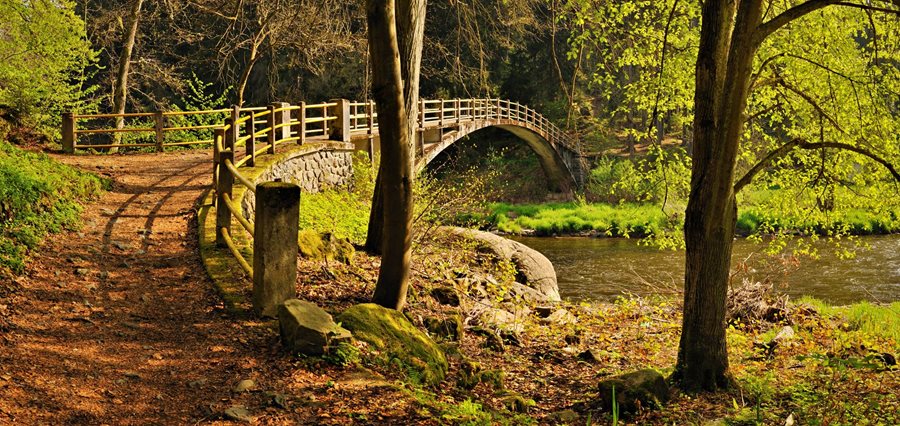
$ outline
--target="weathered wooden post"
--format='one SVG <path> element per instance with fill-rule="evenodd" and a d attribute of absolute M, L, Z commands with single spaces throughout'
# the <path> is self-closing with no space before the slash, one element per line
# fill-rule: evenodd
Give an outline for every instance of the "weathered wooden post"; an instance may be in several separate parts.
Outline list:
<path fill-rule="evenodd" d="M 235 152 L 228 150 L 219 151 L 218 175 L 216 185 L 217 202 L 216 209 L 216 242 L 218 247 L 226 247 L 227 245 L 222 229 L 226 229 L 230 233 L 232 220 L 231 213 L 226 204 L 226 197 L 230 198 L 232 195 L 234 177 L 228 169 L 226 165 L 227 162 L 233 162 Z"/>
<path fill-rule="evenodd" d="M 267 132 L 268 154 L 274 154 L 275 152 L 276 131 L 275 128 L 276 124 L 275 115 L 275 111 L 276 107 L 275 108 L 274 104 L 268 106 L 268 113 L 266 117 Z"/>
<path fill-rule="evenodd" d="M 163 152 L 164 148 L 164 142 L 165 138 L 164 133 L 164 117 L 162 111 L 158 111 L 153 114 L 154 124 L 155 138 L 156 148 L 157 152 Z"/>
<path fill-rule="evenodd" d="M 62 146 L 63 152 L 71 154 L 75 152 L 76 123 L 74 113 L 70 112 L 65 112 L 62 116 Z"/>
<path fill-rule="evenodd" d="M 329 139 L 334 141 L 349 142 L 351 141 L 350 110 L 350 101 L 346 99 L 334 99 L 329 102 L 337 104 L 325 112 L 329 115 L 336 117 L 331 124 L 329 132 Z"/>
<path fill-rule="evenodd" d="M 306 139 L 306 102 L 302 101 L 298 106 L 297 115 L 297 122 L 294 130 L 297 134 L 298 139 L 297 143 L 300 145 L 304 144 Z"/>
<path fill-rule="evenodd" d="M 254 237 L 253 282 L 253 290 L 252 301 L 255 312 L 262 317 L 276 317 L 279 304 L 295 296 L 295 289 L 297 274 L 297 266 L 298 244 L 300 187 L 294 184 L 282 182 L 266 182 L 256 186 L 256 203 Z"/>
<path fill-rule="evenodd" d="M 250 111 L 250 116 L 247 121 L 247 136 L 248 138 L 245 144 L 245 154 L 248 158 L 246 165 L 251 167 L 255 167 L 256 137 L 255 112 Z"/>
<path fill-rule="evenodd" d="M 231 127 L 232 131 L 229 136 L 228 140 L 226 142 L 226 147 L 230 146 L 232 153 L 236 145 L 237 141 L 240 137 L 240 125 L 239 121 L 241 110 L 240 106 L 234 105 L 232 107 L 230 121 L 232 125 Z"/>
<path fill-rule="evenodd" d="M 454 106 L 455 112 L 456 124 L 459 125 L 461 120 L 460 115 L 461 117 L 461 113 L 460 109 L 461 105 L 460 98 L 459 100 L 458 98 L 454 100 L 455 105 Z"/>
<path fill-rule="evenodd" d="M 440 110 L 439 115 L 440 113 L 439 122 L 439 127 L 442 128 L 444 127 L 445 104 L 445 102 L 442 98 L 440 101 Z"/>
<path fill-rule="evenodd" d="M 285 102 L 275 102 L 272 104 L 274 115 L 274 123 L 276 128 L 275 133 L 276 142 L 291 138 L 291 128 L 290 124 L 291 120 L 290 104 Z M 271 154 L 275 154 L 274 143 L 270 152 Z"/>

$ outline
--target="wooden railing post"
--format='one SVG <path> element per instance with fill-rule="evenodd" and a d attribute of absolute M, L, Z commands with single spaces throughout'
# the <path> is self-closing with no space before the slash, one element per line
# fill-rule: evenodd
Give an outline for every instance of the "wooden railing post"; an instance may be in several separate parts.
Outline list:
<path fill-rule="evenodd" d="M 306 102 L 302 100 L 298 106 L 297 114 L 296 115 L 297 123 L 294 130 L 297 134 L 298 139 L 297 143 L 301 145 L 305 143 L 306 137 Z"/>
<path fill-rule="evenodd" d="M 63 152 L 70 154 L 75 153 L 76 123 L 74 113 L 70 112 L 65 112 L 62 116 L 62 146 Z"/>
<path fill-rule="evenodd" d="M 234 142 L 235 127 L 233 119 L 229 117 L 225 119 L 225 130 L 222 145 L 223 150 L 233 150 Z"/>
<path fill-rule="evenodd" d="M 285 102 L 277 102 L 273 103 L 275 110 L 282 110 L 275 113 L 275 123 L 276 127 L 280 126 L 280 129 L 276 130 L 276 137 L 277 141 L 291 138 L 291 129 L 289 124 L 291 120 L 290 113 L 290 104 Z"/>
<path fill-rule="evenodd" d="M 240 117 L 240 106 L 234 105 L 232 107 L 231 114 L 232 132 L 231 132 L 227 141 L 226 146 L 230 146 L 233 153 L 236 144 L 237 140 L 240 136 L 240 125 L 238 121 Z"/>
<path fill-rule="evenodd" d="M 247 126 L 248 138 L 245 145 L 245 155 L 249 158 L 246 163 L 247 166 L 254 167 L 255 165 L 256 139 L 255 112 L 250 111 L 250 116 L 247 122 Z"/>
<path fill-rule="evenodd" d="M 253 286 L 252 304 L 256 314 L 265 317 L 273 317 L 277 315 L 278 306 L 286 300 L 295 297 L 297 273 L 296 265 L 298 252 L 297 235 L 299 231 L 299 205 L 301 192 L 298 185 L 282 182 L 265 182 L 256 186 L 256 200 L 254 233 Z"/>
<path fill-rule="evenodd" d="M 329 102 L 337 104 L 325 113 L 329 115 L 336 117 L 336 119 L 332 121 L 329 133 L 329 139 L 334 141 L 349 142 L 351 141 L 350 111 L 350 101 L 346 99 L 334 99 Z"/>
<path fill-rule="evenodd" d="M 227 245 L 225 238 L 222 232 L 223 227 L 230 232 L 231 228 L 231 213 L 224 200 L 226 196 L 230 198 L 232 194 L 234 178 L 230 171 L 227 169 L 226 162 L 234 160 L 234 152 L 229 150 L 219 151 L 218 176 L 216 186 L 217 201 L 216 218 L 216 242 L 218 247 L 226 247 Z"/>
<path fill-rule="evenodd" d="M 220 155 L 220 143 L 225 139 L 225 133 L 223 128 L 214 128 L 213 147 L 213 180 L 212 178 L 213 188 L 218 188 L 218 179 Z M 218 207 L 218 197 L 213 197 L 213 205 Z"/>
<path fill-rule="evenodd" d="M 268 114 L 266 117 L 268 131 L 267 132 L 268 154 L 275 154 L 275 148 L 276 134 L 275 127 L 276 123 L 275 116 L 275 112 L 276 107 L 273 104 L 268 106 Z"/>
<path fill-rule="evenodd" d="M 164 149 L 164 143 L 165 139 L 164 132 L 164 117 L 162 111 L 158 111 L 153 114 L 154 124 L 155 138 L 156 148 L 157 152 L 162 152 Z"/>
<path fill-rule="evenodd" d="M 439 127 L 442 128 L 444 127 L 445 104 L 445 102 L 442 98 L 440 101 L 440 108 L 439 115 L 440 113 L 439 120 Z"/>
<path fill-rule="evenodd" d="M 499 98 L 495 100 L 495 112 L 494 119 L 496 120 L 500 120 L 501 118 L 501 111 L 502 113 L 501 106 L 501 101 Z"/>
<path fill-rule="evenodd" d="M 458 125 L 461 121 L 461 102 L 458 98 L 454 100 L 455 104 L 455 120 L 457 124 Z"/>

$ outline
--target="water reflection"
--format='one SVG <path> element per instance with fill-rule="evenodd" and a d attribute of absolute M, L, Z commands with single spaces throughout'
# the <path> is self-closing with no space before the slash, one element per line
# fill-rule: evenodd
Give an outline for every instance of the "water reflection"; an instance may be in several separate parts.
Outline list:
<path fill-rule="evenodd" d="M 554 238 L 516 237 L 515 239 L 543 253 L 553 262 L 557 273 L 561 295 L 565 298 L 578 299 L 612 300 L 623 293 L 643 295 L 667 292 L 682 286 L 684 266 L 684 253 L 659 250 L 638 245 L 635 240 L 604 238 L 586 238 L 570 237 Z M 821 259 L 802 258 L 786 275 L 772 276 L 781 290 L 795 297 L 807 294 L 839 305 L 862 300 L 888 302 L 900 300 L 900 235 L 863 237 L 872 250 L 859 252 L 855 259 L 841 260 L 834 251 L 822 245 L 820 249 Z M 762 246 L 740 239 L 735 242 L 733 261 L 740 261 L 752 255 L 751 259 L 761 258 Z M 763 274 L 757 270 L 757 277 Z"/>

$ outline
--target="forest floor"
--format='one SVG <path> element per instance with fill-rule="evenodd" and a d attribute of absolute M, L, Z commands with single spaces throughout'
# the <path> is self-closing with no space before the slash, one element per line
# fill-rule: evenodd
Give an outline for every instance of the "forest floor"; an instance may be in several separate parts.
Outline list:
<path fill-rule="evenodd" d="M 395 369 L 370 362 L 365 348 L 341 359 L 295 357 L 282 351 L 276 325 L 228 314 L 202 267 L 197 249 L 196 206 L 210 182 L 209 153 L 178 152 L 159 155 L 55 156 L 59 160 L 110 178 L 113 188 L 84 209 L 82 230 L 59 234 L 47 240 L 34 258 L 26 275 L 0 286 L 0 424 L 229 424 L 234 418 L 265 425 L 300 424 L 602 424 L 611 421 L 608 409 L 595 403 L 597 381 L 610 376 L 650 366 L 668 375 L 675 360 L 681 308 L 674 300 L 623 299 L 616 304 L 562 303 L 553 308 L 567 310 L 556 323 L 541 316 L 539 306 L 503 296 L 510 271 L 483 254 L 439 240 L 417 243 L 407 316 L 420 327 L 426 318 L 460 315 L 469 326 L 489 303 L 514 312 L 517 335 L 499 348 L 468 327 L 459 341 L 442 341 L 450 362 L 448 377 L 437 389 L 414 384 Z M 898 352 L 897 335 L 875 334 L 841 315 L 827 316 L 805 305 L 791 305 L 777 322 L 737 321 L 728 331 L 731 364 L 738 386 L 728 392 L 690 396 L 673 391 L 670 403 L 661 411 L 643 411 L 627 421 L 636 424 L 784 424 L 788 417 L 804 424 L 897 424 L 900 407 L 900 372 L 883 359 Z M 300 260 L 298 295 L 335 313 L 371 297 L 379 259 L 358 253 L 353 264 Z M 460 307 L 443 305 L 430 295 L 430 288 L 449 285 L 463 291 Z M 761 346 L 790 324 L 797 337 L 771 350 Z M 464 370 L 474 367 L 486 373 L 478 383 L 463 383 Z M 889 311 L 877 325 L 898 331 L 897 317 Z"/>

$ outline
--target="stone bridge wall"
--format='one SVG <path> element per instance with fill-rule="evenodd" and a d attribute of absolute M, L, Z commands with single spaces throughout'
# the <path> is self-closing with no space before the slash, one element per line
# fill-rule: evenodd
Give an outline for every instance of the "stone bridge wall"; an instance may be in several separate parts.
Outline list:
<path fill-rule="evenodd" d="M 352 181 L 353 173 L 352 156 L 353 148 L 336 149 L 330 148 L 323 148 L 316 150 L 302 150 L 290 153 L 285 157 L 277 159 L 274 163 L 265 168 L 253 181 L 257 184 L 278 179 L 283 181 L 297 184 L 301 189 L 302 193 L 316 193 L 324 189 L 348 186 Z M 255 197 L 253 193 L 248 191 L 243 198 L 241 207 L 245 218 L 252 218 L 255 210 Z"/>

